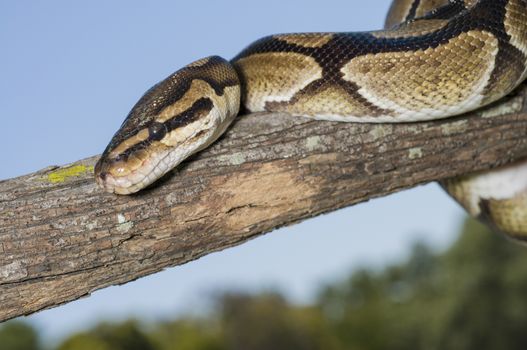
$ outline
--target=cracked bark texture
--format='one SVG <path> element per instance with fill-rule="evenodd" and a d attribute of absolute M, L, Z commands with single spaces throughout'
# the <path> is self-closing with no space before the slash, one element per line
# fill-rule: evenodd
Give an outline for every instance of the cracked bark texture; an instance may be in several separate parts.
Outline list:
<path fill-rule="evenodd" d="M 366 200 L 420 184 L 504 164 L 527 156 L 527 107 L 525 103 L 526 88 L 502 102 L 479 112 L 447 120 L 412 124 L 358 124 L 314 121 L 275 114 L 261 114 L 241 117 L 219 142 L 183 164 L 155 186 L 136 195 L 124 197 L 104 193 L 96 187 L 93 177 L 94 156 L 62 167 L 51 167 L 32 174 L 0 182 L 0 320 L 5 320 L 75 300 L 107 286 L 124 283 L 241 243 L 271 230 Z"/>

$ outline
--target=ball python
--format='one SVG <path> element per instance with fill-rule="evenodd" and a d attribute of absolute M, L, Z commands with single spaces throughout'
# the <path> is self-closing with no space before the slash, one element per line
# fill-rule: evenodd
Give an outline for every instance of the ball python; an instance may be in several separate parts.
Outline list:
<path fill-rule="evenodd" d="M 134 193 L 149 185 L 168 172 L 189 156 L 209 146 L 226 130 L 241 108 L 248 112 L 278 112 L 315 119 L 347 122 L 390 123 L 423 121 L 451 117 L 485 106 L 505 96 L 518 86 L 527 77 L 527 0 L 393 0 L 384 30 L 343 33 L 305 33 L 272 35 L 255 41 L 229 61 L 217 56 L 200 59 L 184 67 L 149 89 L 135 105 L 104 151 L 95 168 L 96 181 L 107 192 L 122 194 Z M 527 241 L 527 160 L 516 164 L 485 173 L 472 174 L 444 182 L 446 190 L 471 213 L 513 238 Z"/>

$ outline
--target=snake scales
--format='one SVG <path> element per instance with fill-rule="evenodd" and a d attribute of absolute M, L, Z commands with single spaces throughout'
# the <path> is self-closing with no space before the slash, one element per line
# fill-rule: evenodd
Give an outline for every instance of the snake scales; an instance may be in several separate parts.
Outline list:
<path fill-rule="evenodd" d="M 190 155 L 208 146 L 222 134 L 242 108 L 250 112 L 264 111 L 281 112 L 318 119 L 351 122 L 411 122 L 451 117 L 489 104 L 508 94 L 527 77 L 527 0 L 393 0 L 385 30 L 350 33 L 306 33 L 273 35 L 254 42 L 229 62 L 216 56 L 201 59 L 181 69 L 147 91 L 134 107 L 105 150 L 95 169 L 97 183 L 108 192 L 126 194 L 137 192 L 158 179 Z M 473 215 L 483 219 L 497 230 L 517 239 L 527 241 L 527 160 L 491 172 L 469 175 L 445 182 L 444 187 Z"/>

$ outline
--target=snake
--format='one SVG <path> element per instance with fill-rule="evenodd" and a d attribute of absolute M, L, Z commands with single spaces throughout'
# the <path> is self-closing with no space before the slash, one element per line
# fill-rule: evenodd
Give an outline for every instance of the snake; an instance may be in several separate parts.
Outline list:
<path fill-rule="evenodd" d="M 269 35 L 250 44 L 231 60 L 213 56 L 200 59 L 180 69 L 152 87 L 139 99 L 109 143 L 95 167 L 95 178 L 100 187 L 107 192 L 125 195 L 137 192 L 153 183 L 191 155 L 209 146 L 226 130 L 239 113 L 280 112 L 291 116 L 333 121 L 367 123 L 391 123 L 427 121 L 457 116 L 493 103 L 510 93 L 527 78 L 527 0 L 393 0 L 384 28 L 380 30 L 359 32 L 299 33 Z M 468 212 L 514 240 L 527 242 L 527 159 L 503 167 L 446 180 L 441 184 Z"/>

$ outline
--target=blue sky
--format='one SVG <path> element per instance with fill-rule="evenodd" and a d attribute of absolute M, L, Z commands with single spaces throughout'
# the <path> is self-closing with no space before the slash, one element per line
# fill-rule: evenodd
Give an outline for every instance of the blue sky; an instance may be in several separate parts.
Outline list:
<path fill-rule="evenodd" d="M 0 179 L 14 177 L 54 164 L 63 164 L 100 153 L 137 99 L 152 85 L 180 67 L 198 58 L 214 54 L 230 58 L 252 41 L 262 36 L 280 32 L 369 30 L 381 28 L 390 0 L 348 1 L 281 0 L 249 1 L 245 0 L 199 1 L 109 1 L 95 0 L 83 2 L 58 1 L 4 1 L 0 3 L 0 74 L 0 102 L 3 131 L 0 141 Z M 420 239 L 442 248 L 452 241 L 463 216 L 461 209 L 434 184 L 432 184 L 322 216 L 292 227 L 281 229 L 245 244 L 122 286 L 95 292 L 91 297 L 27 317 L 51 340 L 102 319 L 118 319 L 130 316 L 156 319 L 205 309 L 210 296 L 222 289 L 258 290 L 272 288 L 280 289 L 295 302 L 310 301 L 322 283 L 331 281 L 359 266 L 380 266 L 404 256 L 413 241 Z"/>

